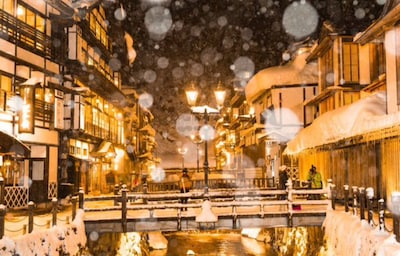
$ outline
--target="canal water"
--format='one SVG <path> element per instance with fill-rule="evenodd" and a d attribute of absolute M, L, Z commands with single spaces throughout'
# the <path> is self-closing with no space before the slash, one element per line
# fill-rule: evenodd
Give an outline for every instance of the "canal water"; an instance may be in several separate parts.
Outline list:
<path fill-rule="evenodd" d="M 168 248 L 160 250 L 150 249 L 146 238 L 146 234 L 132 233 L 120 233 L 88 234 L 88 247 L 84 255 L 106 256 L 127 255 L 132 256 L 136 255 L 151 256 L 183 256 L 187 255 L 206 256 L 282 256 L 296 255 L 317 256 L 323 247 L 323 238 L 324 234 L 321 227 L 296 227 L 294 228 L 274 228 L 262 230 L 257 240 L 243 235 L 238 231 L 198 231 L 180 232 L 162 233 L 168 242 Z"/>

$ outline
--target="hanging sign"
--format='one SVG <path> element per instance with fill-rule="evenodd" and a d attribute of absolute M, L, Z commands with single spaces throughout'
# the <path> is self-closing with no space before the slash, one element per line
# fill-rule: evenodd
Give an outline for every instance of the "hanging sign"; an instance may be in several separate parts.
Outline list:
<path fill-rule="evenodd" d="M 21 108 L 19 112 L 19 119 L 18 121 L 19 133 L 34 133 L 34 124 L 33 126 L 34 118 L 34 93 L 35 87 L 31 86 L 24 86 L 22 87 L 21 88 L 20 95 L 22 99 L 23 103 Z"/>

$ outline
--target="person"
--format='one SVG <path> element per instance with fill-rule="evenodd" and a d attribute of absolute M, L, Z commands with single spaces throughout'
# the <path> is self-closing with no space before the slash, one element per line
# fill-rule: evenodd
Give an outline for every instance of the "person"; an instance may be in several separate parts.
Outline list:
<path fill-rule="evenodd" d="M 322 189 L 322 179 L 321 175 L 317 170 L 317 168 L 313 165 L 312 165 L 309 171 L 308 177 L 307 179 L 309 183 L 309 188 L 314 189 Z M 311 199 L 319 199 L 320 197 L 321 196 L 317 194 L 313 194 L 312 196 L 311 194 Z"/>
<path fill-rule="evenodd" d="M 285 165 L 283 165 L 279 167 L 279 180 L 278 189 L 285 190 L 286 188 L 286 184 L 288 180 L 289 176 L 288 178 L 287 166 Z M 279 198 L 281 199 L 285 199 L 286 197 L 286 195 L 280 195 Z"/>
<path fill-rule="evenodd" d="M 279 167 L 279 189 L 286 189 L 286 184 L 288 180 L 288 176 L 287 169 L 286 165 L 283 165 Z"/>
<path fill-rule="evenodd" d="M 188 174 L 188 169 L 186 168 L 184 168 L 182 172 L 182 176 L 181 176 L 179 184 L 180 184 L 180 191 L 181 193 L 185 193 L 189 192 L 192 187 L 192 183 Z M 188 202 L 188 198 L 186 197 L 185 197 L 181 199 L 181 203 L 187 204 L 186 203 Z M 183 210 L 187 210 L 187 208 L 183 208 Z"/>

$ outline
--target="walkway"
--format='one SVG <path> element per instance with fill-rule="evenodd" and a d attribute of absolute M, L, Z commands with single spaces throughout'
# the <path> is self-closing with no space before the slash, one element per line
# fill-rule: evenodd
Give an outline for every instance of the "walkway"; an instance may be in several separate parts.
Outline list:
<path fill-rule="evenodd" d="M 224 190 L 219 192 L 212 192 L 212 211 L 218 218 L 219 223 L 202 223 L 206 224 L 215 224 L 219 228 L 226 229 L 248 227 L 255 225 L 259 227 L 298 225 L 319 225 L 323 222 L 324 213 L 329 206 L 330 200 L 305 200 L 301 196 L 302 192 L 291 201 L 285 200 L 278 200 L 267 197 L 273 193 L 278 195 L 281 191 L 263 191 L 257 190 L 244 192 L 235 191 L 232 201 L 232 191 Z M 126 231 L 143 231 L 160 230 L 160 226 L 165 230 L 184 230 L 201 228 L 200 224 L 203 224 L 195 219 L 202 213 L 203 200 L 202 191 L 191 191 L 192 198 L 187 205 L 179 203 L 178 199 L 186 194 L 165 194 L 129 194 L 126 208 Z M 115 195 L 105 195 L 101 197 L 85 197 L 84 202 L 86 227 L 88 232 L 100 227 L 100 223 L 105 224 L 100 228 L 104 231 L 111 231 L 122 230 L 121 220 L 123 219 L 121 203 L 121 199 L 115 200 Z M 5 217 L 5 235 L 9 237 L 15 237 L 28 232 L 28 210 L 8 211 Z M 46 229 L 52 226 L 54 215 L 48 210 L 38 209 L 34 212 L 34 221 L 33 230 L 39 230 Z M 67 225 L 72 219 L 72 207 L 70 205 L 58 211 L 56 221 L 58 225 Z M 393 222 L 390 216 L 386 216 L 385 225 L 388 230 L 392 230 Z M 379 221 L 378 213 L 374 213 L 374 221 L 377 225 Z M 336 211 L 344 211 L 344 206 L 336 205 Z M 308 215 L 318 217 L 313 220 L 304 218 Z M 301 205 L 301 209 L 296 208 L 296 204 Z M 182 208 L 189 208 L 183 212 Z M 248 194 L 251 194 L 251 201 Z M 296 216 L 300 217 L 296 221 Z M 219 194 L 218 198 L 215 193 Z M 293 216 L 295 218 L 287 218 Z"/>

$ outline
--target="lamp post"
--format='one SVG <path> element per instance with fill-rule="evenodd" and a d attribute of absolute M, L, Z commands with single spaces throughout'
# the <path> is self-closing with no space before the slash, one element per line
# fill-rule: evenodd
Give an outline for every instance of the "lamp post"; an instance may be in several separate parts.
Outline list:
<path fill-rule="evenodd" d="M 180 153 L 182 156 L 182 169 L 184 169 L 184 156 L 187 152 L 187 148 L 178 148 L 179 155 Z"/>
<path fill-rule="evenodd" d="M 204 145 L 204 162 L 203 166 L 204 170 L 204 180 L 205 184 L 204 191 L 207 195 L 209 186 L 208 177 L 209 173 L 208 150 L 208 140 L 212 139 L 210 135 L 210 128 L 208 124 L 209 118 L 209 114 L 218 114 L 220 109 L 215 109 L 210 107 L 206 105 L 200 106 L 195 106 L 198 94 L 198 91 L 193 86 L 185 91 L 188 103 L 191 105 L 191 109 L 193 113 L 204 114 L 204 126 L 200 131 L 204 130 L 202 131 L 206 134 L 200 134 L 203 135 Z M 226 91 L 224 90 L 218 85 L 216 90 L 214 90 L 214 93 L 218 107 L 222 106 L 225 99 Z"/>
<path fill-rule="evenodd" d="M 199 146 L 203 141 L 200 135 L 198 134 L 194 135 L 191 135 L 191 138 L 194 144 L 195 142 L 196 146 L 197 160 L 197 172 L 199 172 Z"/>

